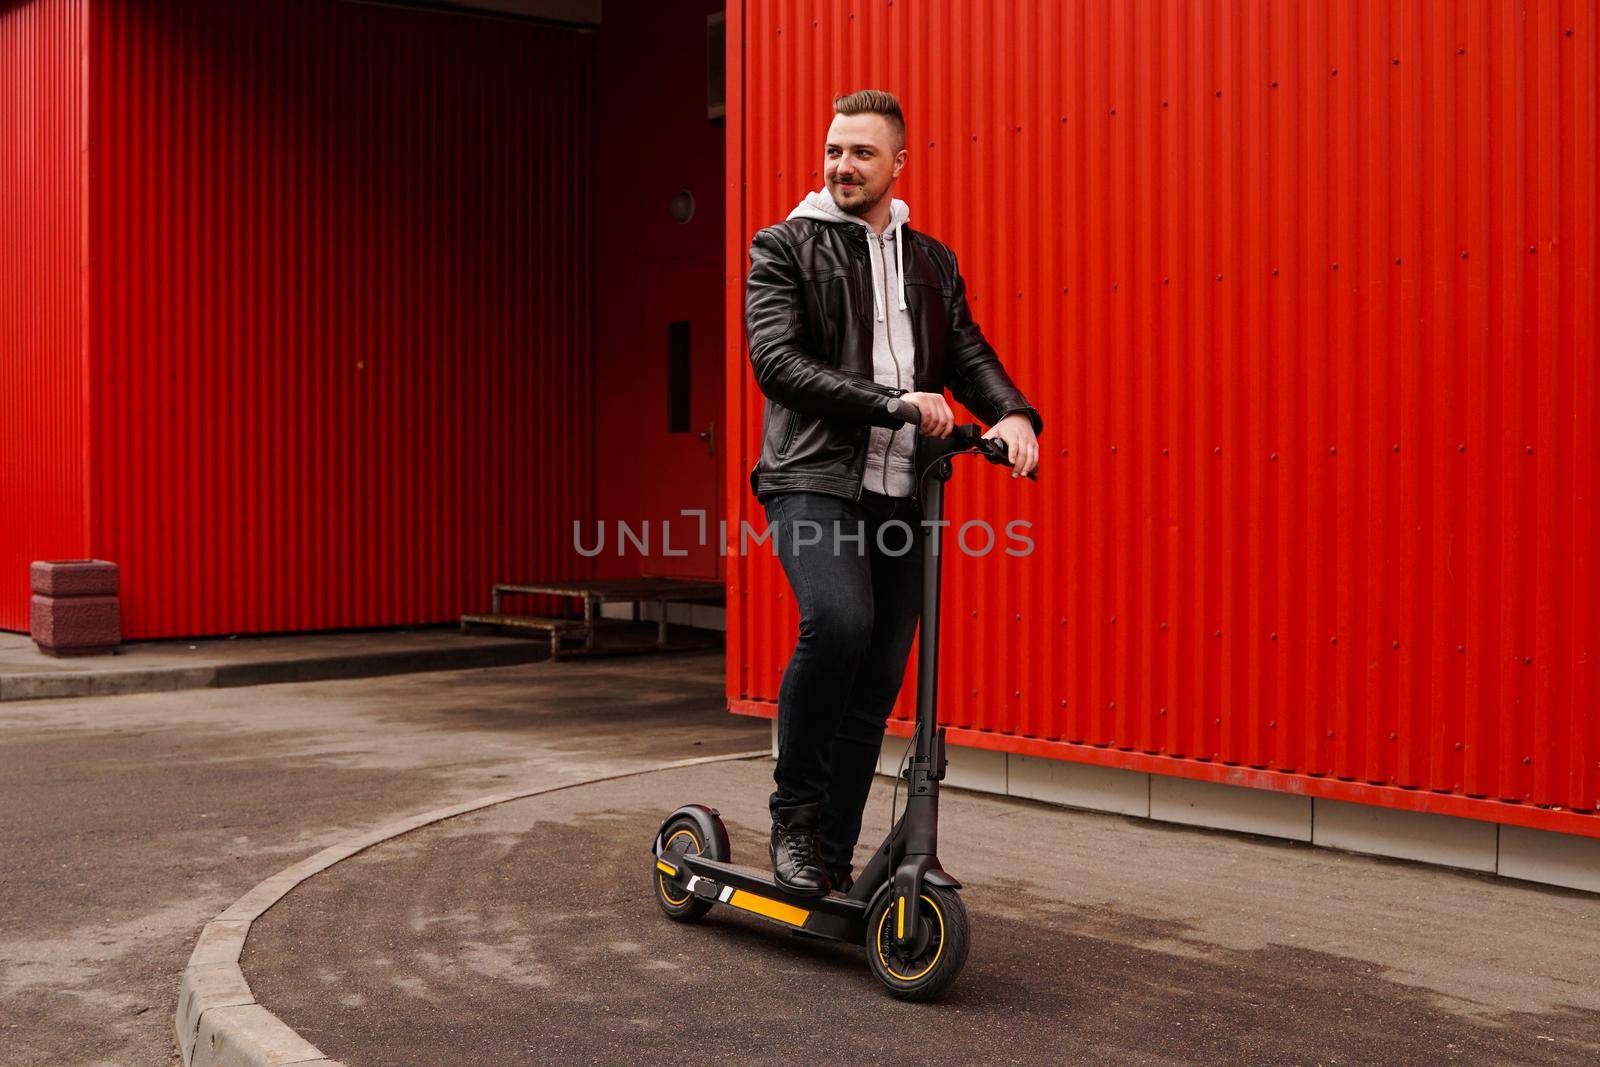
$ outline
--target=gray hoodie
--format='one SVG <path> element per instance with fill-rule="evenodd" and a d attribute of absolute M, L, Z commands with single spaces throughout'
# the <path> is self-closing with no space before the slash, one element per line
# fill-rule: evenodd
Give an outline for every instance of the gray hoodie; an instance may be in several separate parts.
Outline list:
<path fill-rule="evenodd" d="M 866 221 L 839 209 L 826 189 L 809 193 L 787 217 L 859 225 L 867 230 L 875 308 L 873 363 L 875 382 L 908 390 L 914 389 L 915 345 L 912 322 L 905 299 L 903 275 L 903 235 L 898 231 L 909 219 L 909 205 L 898 199 L 891 199 L 891 220 L 881 235 L 874 233 Z M 913 468 L 916 428 L 908 425 L 895 430 L 872 427 L 862 485 L 868 490 L 899 497 L 912 495 L 914 484 Z"/>

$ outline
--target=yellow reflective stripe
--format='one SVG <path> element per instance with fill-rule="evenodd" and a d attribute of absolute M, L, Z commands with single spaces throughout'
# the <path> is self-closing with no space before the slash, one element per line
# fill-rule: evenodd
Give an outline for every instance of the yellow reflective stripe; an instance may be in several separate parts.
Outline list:
<path fill-rule="evenodd" d="M 658 860 L 656 864 L 657 869 L 671 875 L 675 875 L 678 873 L 676 868 Z"/>
<path fill-rule="evenodd" d="M 796 926 L 803 926 L 810 913 L 803 909 L 741 890 L 735 889 L 728 902 L 733 906 Z"/>
<path fill-rule="evenodd" d="M 897 939 L 904 941 L 905 913 L 905 899 L 903 896 L 898 898 L 897 902 L 898 906 L 897 919 Z"/>

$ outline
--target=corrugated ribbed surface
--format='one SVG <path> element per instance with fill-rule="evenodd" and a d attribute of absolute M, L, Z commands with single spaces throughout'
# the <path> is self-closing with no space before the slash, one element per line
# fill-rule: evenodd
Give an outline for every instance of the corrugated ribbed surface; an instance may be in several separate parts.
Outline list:
<path fill-rule="evenodd" d="M 730 252 L 816 187 L 833 93 L 874 84 L 901 93 L 911 126 L 911 159 L 899 189 L 918 224 L 957 249 L 982 325 L 1047 420 L 1040 485 L 1023 487 L 970 467 L 955 482 L 951 517 L 1033 520 L 1034 556 L 948 559 L 941 715 L 979 743 L 1094 762 L 1154 769 L 1409 807 L 1483 797 L 1451 811 L 1599 834 L 1587 821 L 1552 809 L 1594 810 L 1600 788 L 1596 420 L 1596 18 L 1593 4 L 1415 3 L 807 3 L 752 0 L 744 11 L 743 214 L 730 219 Z M 794 637 L 782 571 L 764 555 L 739 567 L 731 588 L 730 697 L 770 702 Z M 758 442 L 760 403 L 739 350 L 739 449 L 730 459 L 730 519 L 761 517 L 742 482 Z"/>
<path fill-rule="evenodd" d="M 94 551 L 123 565 L 125 631 L 134 636 L 294 630 L 441 621 L 484 606 L 491 581 L 570 574 L 581 558 L 569 550 L 571 519 L 588 517 L 588 411 L 591 37 L 516 23 L 316 0 L 260 4 L 102 0 L 95 8 L 92 82 Z"/>
<path fill-rule="evenodd" d="M 6 409 L 0 421 L 0 629 L 27 631 L 29 624 L 29 563 L 34 559 L 82 556 L 86 552 L 83 370 L 85 237 L 83 161 L 86 0 L 32 0 L 23 4 L 0 2 L 0 392 Z"/>

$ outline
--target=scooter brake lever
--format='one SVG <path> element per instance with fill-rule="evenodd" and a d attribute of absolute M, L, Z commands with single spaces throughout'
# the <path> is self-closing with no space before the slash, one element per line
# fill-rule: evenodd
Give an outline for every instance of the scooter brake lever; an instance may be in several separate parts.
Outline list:
<path fill-rule="evenodd" d="M 1010 462 L 1007 446 L 1002 438 L 982 438 L 975 443 L 975 447 L 982 453 L 989 462 L 996 465 L 1009 466 Z M 1037 474 L 1031 471 L 1024 476 L 1037 482 Z"/>

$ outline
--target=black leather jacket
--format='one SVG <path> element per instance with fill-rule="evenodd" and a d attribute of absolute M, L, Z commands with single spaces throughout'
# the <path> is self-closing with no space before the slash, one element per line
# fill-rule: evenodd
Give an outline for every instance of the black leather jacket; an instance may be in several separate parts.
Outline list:
<path fill-rule="evenodd" d="M 766 397 L 762 449 L 749 478 L 757 499 L 776 492 L 804 490 L 860 499 L 870 426 L 900 427 L 886 409 L 887 400 L 908 391 L 939 392 L 948 387 L 954 398 L 988 426 L 1011 412 L 1025 412 L 1037 433 L 1043 429 L 1041 417 L 1011 380 L 970 314 L 955 255 L 940 242 L 907 226 L 900 228 L 906 301 L 915 336 L 915 380 L 910 390 L 880 385 L 873 380 L 874 307 L 866 229 L 855 224 L 796 219 L 762 229 L 753 238 L 745 294 L 745 321 L 749 353 L 759 387 Z"/>

